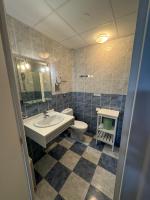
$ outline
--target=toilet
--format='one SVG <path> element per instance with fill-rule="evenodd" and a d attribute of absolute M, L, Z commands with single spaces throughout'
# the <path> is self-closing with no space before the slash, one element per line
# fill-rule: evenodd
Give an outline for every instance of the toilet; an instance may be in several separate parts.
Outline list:
<path fill-rule="evenodd" d="M 81 121 L 75 120 L 74 123 L 74 125 L 71 125 L 69 129 L 70 134 L 71 132 L 71 137 L 74 139 L 78 140 L 83 141 L 84 137 L 84 133 L 87 131 L 88 125 L 87 123 Z M 71 115 L 73 116 L 73 109 L 71 108 L 67 108 L 61 112 L 64 114 Z"/>

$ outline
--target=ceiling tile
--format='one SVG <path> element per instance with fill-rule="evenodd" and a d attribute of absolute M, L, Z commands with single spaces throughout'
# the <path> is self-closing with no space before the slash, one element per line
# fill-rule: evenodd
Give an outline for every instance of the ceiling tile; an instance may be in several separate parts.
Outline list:
<path fill-rule="evenodd" d="M 72 29 L 58 16 L 54 13 L 53 13 L 44 20 L 35 26 L 35 30 L 36 29 L 41 32 L 45 34 L 49 37 L 59 42 L 65 39 L 73 36 L 74 35 L 75 35 L 74 31 L 72 31 Z"/>
<path fill-rule="evenodd" d="M 79 32 L 81 32 L 86 31 L 99 25 L 102 24 L 112 21 L 112 14 L 110 5 L 109 0 L 71 0 L 73 1 L 69 1 L 68 3 L 57 10 L 58 13 L 65 18 L 66 21 L 70 24 Z"/>
<path fill-rule="evenodd" d="M 135 32 L 136 20 L 137 17 L 136 12 L 135 14 L 129 15 L 122 18 L 116 21 L 118 30 L 119 37 L 126 36 L 132 34 L 136 33 Z"/>
<path fill-rule="evenodd" d="M 63 41 L 62 40 L 61 44 L 68 48 L 75 49 L 80 48 L 87 45 L 87 43 L 82 39 L 78 36 L 75 36 L 71 38 Z"/>
<path fill-rule="evenodd" d="M 107 34 L 109 35 L 109 39 L 113 39 L 117 37 L 117 33 L 114 23 L 112 22 L 113 23 L 104 24 L 106 25 L 99 26 L 96 28 L 86 32 L 85 32 L 80 35 L 86 40 L 88 44 L 95 44 L 96 42 L 96 38 L 97 40 L 98 35 L 103 34 Z"/>
<path fill-rule="evenodd" d="M 56 9 L 61 6 L 65 4 L 71 0 L 44 0 L 54 9 Z"/>
<path fill-rule="evenodd" d="M 132 13 L 133 12 L 137 12 L 138 2 L 138 0 L 111 0 L 113 9 L 114 11 L 115 17 L 118 18 L 122 16 L 124 16 Z"/>
<path fill-rule="evenodd" d="M 50 7 L 43 1 L 39 0 L 4 0 L 7 14 L 8 14 L 17 19 L 30 26 L 31 26 L 35 24 L 40 20 L 48 15 L 51 11 Z"/>

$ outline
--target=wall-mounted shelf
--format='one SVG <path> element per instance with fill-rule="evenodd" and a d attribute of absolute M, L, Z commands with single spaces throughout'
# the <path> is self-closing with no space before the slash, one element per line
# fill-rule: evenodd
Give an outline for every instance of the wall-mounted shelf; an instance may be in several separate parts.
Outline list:
<path fill-rule="evenodd" d="M 97 127 L 96 140 L 96 144 L 97 142 L 97 141 L 101 141 L 112 146 L 112 152 L 114 149 L 115 137 L 116 135 L 117 123 L 119 115 L 119 111 L 107 109 L 102 109 L 98 108 L 96 109 L 97 113 Z M 114 120 L 114 125 L 111 130 L 105 129 L 103 125 L 103 118 L 108 118 Z"/>

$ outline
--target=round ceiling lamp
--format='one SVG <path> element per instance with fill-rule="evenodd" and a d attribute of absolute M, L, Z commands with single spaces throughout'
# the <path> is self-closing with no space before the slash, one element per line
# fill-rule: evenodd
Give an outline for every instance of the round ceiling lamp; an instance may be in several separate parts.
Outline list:
<path fill-rule="evenodd" d="M 106 42 L 109 38 L 110 37 L 106 34 L 101 34 L 97 37 L 96 42 L 98 43 L 102 43 Z"/>
<path fill-rule="evenodd" d="M 49 53 L 47 52 L 40 52 L 39 54 L 40 58 L 44 59 L 48 59 L 49 57 Z"/>

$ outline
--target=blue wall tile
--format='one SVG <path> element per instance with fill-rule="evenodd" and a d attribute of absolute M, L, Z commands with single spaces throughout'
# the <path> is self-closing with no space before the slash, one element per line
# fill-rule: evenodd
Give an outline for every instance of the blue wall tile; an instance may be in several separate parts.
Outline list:
<path fill-rule="evenodd" d="M 111 95 L 107 94 L 101 94 L 101 107 L 108 108 L 110 107 L 111 99 Z"/>
<path fill-rule="evenodd" d="M 85 93 L 84 98 L 84 103 L 87 104 L 92 104 L 92 98 L 93 94 L 91 93 Z"/>
<path fill-rule="evenodd" d="M 39 108 L 39 113 L 44 111 L 48 110 L 48 102 L 41 102 L 38 104 Z"/>
<path fill-rule="evenodd" d="M 102 106 L 101 105 L 101 96 L 96 96 L 92 95 L 92 104 L 97 106 L 98 107 Z"/>
<path fill-rule="evenodd" d="M 52 108 L 60 112 L 64 109 L 68 107 L 69 107 L 73 108 L 75 117 L 78 120 L 85 121 L 88 125 L 88 131 L 93 132 L 91 133 L 96 134 L 96 128 L 97 118 L 96 107 L 102 107 L 110 109 L 115 109 L 120 111 L 120 116 L 119 116 L 117 129 L 116 138 L 115 144 L 118 146 L 120 145 L 121 133 L 122 129 L 123 117 L 124 109 L 125 105 L 126 95 L 108 94 L 101 94 L 101 96 L 96 96 L 95 97 L 93 93 L 73 92 L 69 92 L 71 93 L 61 94 L 52 95 L 50 94 L 46 94 L 52 97 L 52 99 L 45 103 L 42 103 L 30 105 L 26 105 L 24 109 L 24 105 L 21 106 L 24 113 L 25 111 L 27 115 L 30 116 L 37 114 L 42 111 L 46 109 L 50 109 Z"/>
<path fill-rule="evenodd" d="M 84 116 L 83 112 L 81 113 L 75 113 L 75 119 L 77 120 L 84 121 Z"/>
<path fill-rule="evenodd" d="M 46 91 L 44 92 L 45 98 L 52 98 L 52 93 L 48 91 Z"/>
<path fill-rule="evenodd" d="M 74 102 L 78 101 L 77 100 L 77 97 L 76 92 L 72 92 L 74 93 L 71 93 L 73 103 Z"/>
<path fill-rule="evenodd" d="M 111 94 L 110 101 L 110 106 L 111 108 L 115 108 L 119 110 L 121 109 L 122 99 L 122 95 L 118 95 L 114 94 L 112 96 Z"/>
<path fill-rule="evenodd" d="M 126 95 L 123 95 L 122 98 L 121 111 L 123 111 L 124 113 L 126 99 Z"/>
<path fill-rule="evenodd" d="M 39 107 L 38 103 L 36 103 L 31 105 L 27 104 L 25 105 L 26 113 L 28 117 L 31 116 L 35 115 L 39 113 Z"/>
<path fill-rule="evenodd" d="M 90 115 L 84 115 L 84 122 L 85 122 L 89 125 L 90 125 L 92 118 Z"/>
<path fill-rule="evenodd" d="M 76 95 L 76 101 L 82 103 L 84 102 L 85 98 L 85 93 L 81 92 L 77 92 Z"/>
<path fill-rule="evenodd" d="M 92 116 L 92 105 L 90 104 L 84 104 L 84 111 L 83 109 L 84 115 L 86 115 Z"/>
<path fill-rule="evenodd" d="M 73 101 L 72 102 L 72 106 L 71 106 L 74 110 L 75 115 L 78 120 L 82 120 L 88 123 L 88 131 L 92 131 L 96 135 L 97 119 L 96 107 L 102 107 L 110 109 L 113 109 L 121 111 L 118 121 L 118 125 L 117 129 L 115 145 L 119 146 L 120 144 L 121 135 L 123 118 L 123 114 L 126 96 L 125 95 L 111 94 L 101 94 L 101 96 L 95 96 L 91 93 L 72 93 L 72 97 Z"/>
<path fill-rule="evenodd" d="M 75 110 L 75 112 L 79 113 L 83 113 L 85 110 L 85 104 L 80 102 L 77 102 Z"/>
<path fill-rule="evenodd" d="M 97 115 L 96 108 L 99 106 L 95 105 L 92 105 L 92 117 L 96 117 Z"/>

